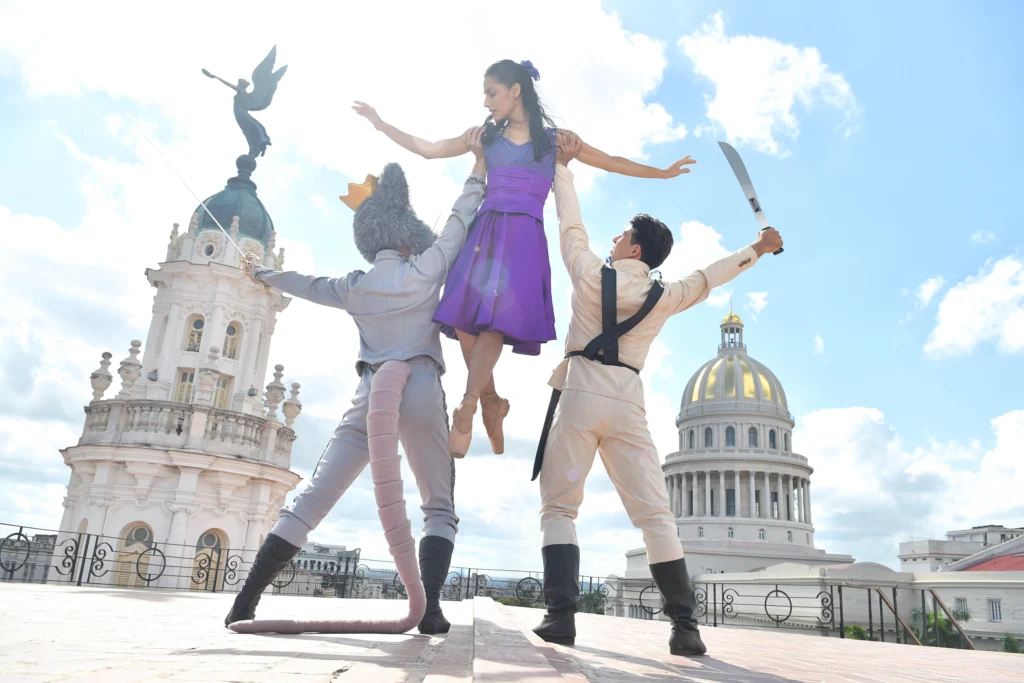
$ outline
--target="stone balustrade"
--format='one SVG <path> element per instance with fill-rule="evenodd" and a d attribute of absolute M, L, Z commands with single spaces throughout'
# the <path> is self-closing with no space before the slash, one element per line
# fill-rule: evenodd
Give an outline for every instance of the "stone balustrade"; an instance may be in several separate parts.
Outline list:
<path fill-rule="evenodd" d="M 94 400 L 85 407 L 86 419 L 79 445 L 118 445 L 198 451 L 214 455 L 239 457 L 288 469 L 296 435 L 292 425 L 302 409 L 298 383 L 291 384 L 291 396 L 285 401 L 286 391 L 282 381 L 284 367 L 278 364 L 264 395 L 266 411 L 254 414 L 214 407 L 214 391 L 221 374 L 218 368 L 221 355 L 219 346 L 210 346 L 206 361 L 196 368 L 197 382 L 191 393 L 191 401 L 186 403 L 142 397 L 134 390 L 143 364 L 137 359 L 142 342 L 133 339 L 128 357 L 121 361 L 117 374 L 122 378 L 122 390 L 109 400 L 102 397 L 114 379 L 110 369 L 112 353 L 103 353 L 99 368 L 90 375 Z M 284 423 L 277 414 L 280 406 L 283 413 Z"/>
<path fill-rule="evenodd" d="M 229 444 L 252 448 L 258 448 L 262 442 L 266 419 L 259 417 L 222 409 L 211 410 L 203 438 L 208 441 L 217 441 L 223 444 Z"/>
<path fill-rule="evenodd" d="M 144 399 L 115 399 L 94 401 L 85 407 L 86 421 L 79 445 L 113 445 L 159 447 L 186 450 L 197 450 L 215 455 L 228 455 L 289 468 L 292 446 L 296 438 L 295 432 L 277 421 L 260 416 L 206 406 Z"/>

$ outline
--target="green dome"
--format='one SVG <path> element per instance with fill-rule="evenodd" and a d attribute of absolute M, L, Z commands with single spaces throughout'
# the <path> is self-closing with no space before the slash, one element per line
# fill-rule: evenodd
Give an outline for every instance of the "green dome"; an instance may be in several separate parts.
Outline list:
<path fill-rule="evenodd" d="M 226 230 L 230 230 L 234 216 L 239 216 L 239 234 L 257 240 L 266 246 L 274 229 L 273 222 L 268 212 L 256 194 L 256 185 L 249 177 L 255 165 L 250 156 L 242 155 L 236 162 L 240 174 L 228 180 L 225 188 L 207 199 L 204 204 Z M 219 230 L 218 226 L 202 206 L 197 206 L 196 211 L 199 215 L 198 230 Z"/>

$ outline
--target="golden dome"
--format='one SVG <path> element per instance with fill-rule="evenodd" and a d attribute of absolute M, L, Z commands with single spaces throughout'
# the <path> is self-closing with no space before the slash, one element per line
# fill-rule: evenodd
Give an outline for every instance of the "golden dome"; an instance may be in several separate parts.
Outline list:
<path fill-rule="evenodd" d="M 682 402 L 683 407 L 705 401 L 747 399 L 774 403 L 782 408 L 788 408 L 785 392 L 776 376 L 765 366 L 742 352 L 726 352 L 702 365 L 687 383 Z"/>
<path fill-rule="evenodd" d="M 730 311 L 722 320 L 722 324 L 735 323 L 742 324 L 742 321 L 738 315 Z"/>

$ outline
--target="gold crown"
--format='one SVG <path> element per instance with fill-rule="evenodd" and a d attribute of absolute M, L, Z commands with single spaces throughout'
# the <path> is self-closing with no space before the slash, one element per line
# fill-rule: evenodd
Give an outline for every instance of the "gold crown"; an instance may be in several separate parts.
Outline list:
<path fill-rule="evenodd" d="M 374 193 L 378 186 L 378 178 L 368 174 L 363 184 L 349 183 L 348 186 L 349 193 L 338 198 L 355 212 L 365 200 Z"/>

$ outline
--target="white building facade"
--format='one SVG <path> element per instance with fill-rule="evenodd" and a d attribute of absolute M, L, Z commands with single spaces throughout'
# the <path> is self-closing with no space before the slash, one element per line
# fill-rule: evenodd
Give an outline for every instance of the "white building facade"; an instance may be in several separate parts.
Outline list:
<path fill-rule="evenodd" d="M 212 588 L 211 579 L 232 582 L 268 533 L 287 494 L 301 478 L 290 470 L 294 420 L 301 410 L 296 383 L 287 399 L 282 366 L 276 366 L 272 381 L 263 390 L 276 318 L 291 300 L 254 284 L 239 273 L 240 256 L 200 206 L 184 235 L 174 225 L 164 262 L 145 273 L 156 291 L 152 319 L 144 348 L 137 339 L 116 371 L 121 388 L 108 398 L 103 397 L 113 380 L 108 352 L 92 375 L 93 399 L 85 408 L 86 418 L 80 443 L 60 451 L 71 472 L 64 505 L 60 542 L 91 535 L 94 548 L 79 547 L 79 554 L 92 553 L 106 543 L 106 557 L 117 557 L 117 569 L 102 574 L 117 585 L 154 584 L 171 588 Z M 274 227 L 248 176 L 252 169 L 239 159 L 239 175 L 205 203 L 240 246 L 266 264 L 280 267 L 283 254 L 273 255 Z"/>
<path fill-rule="evenodd" d="M 902 571 L 937 571 L 989 548 L 1014 539 L 1024 537 L 1024 528 L 1008 528 L 1002 525 L 991 525 L 976 526 L 971 529 L 948 531 L 946 540 L 929 539 L 913 540 L 899 543 L 899 558 Z"/>
<path fill-rule="evenodd" d="M 731 311 L 720 324 L 721 340 L 717 355 L 699 368 L 686 385 L 676 425 L 679 431 L 679 451 L 667 455 L 663 467 L 668 494 L 691 574 L 752 571 L 788 561 L 814 565 L 852 563 L 851 555 L 831 555 L 815 548 L 811 495 L 811 468 L 806 457 L 793 451 L 792 434 L 794 423 L 781 382 L 769 369 L 748 355 L 740 317 Z M 627 552 L 627 578 L 649 577 L 645 549 Z"/>

